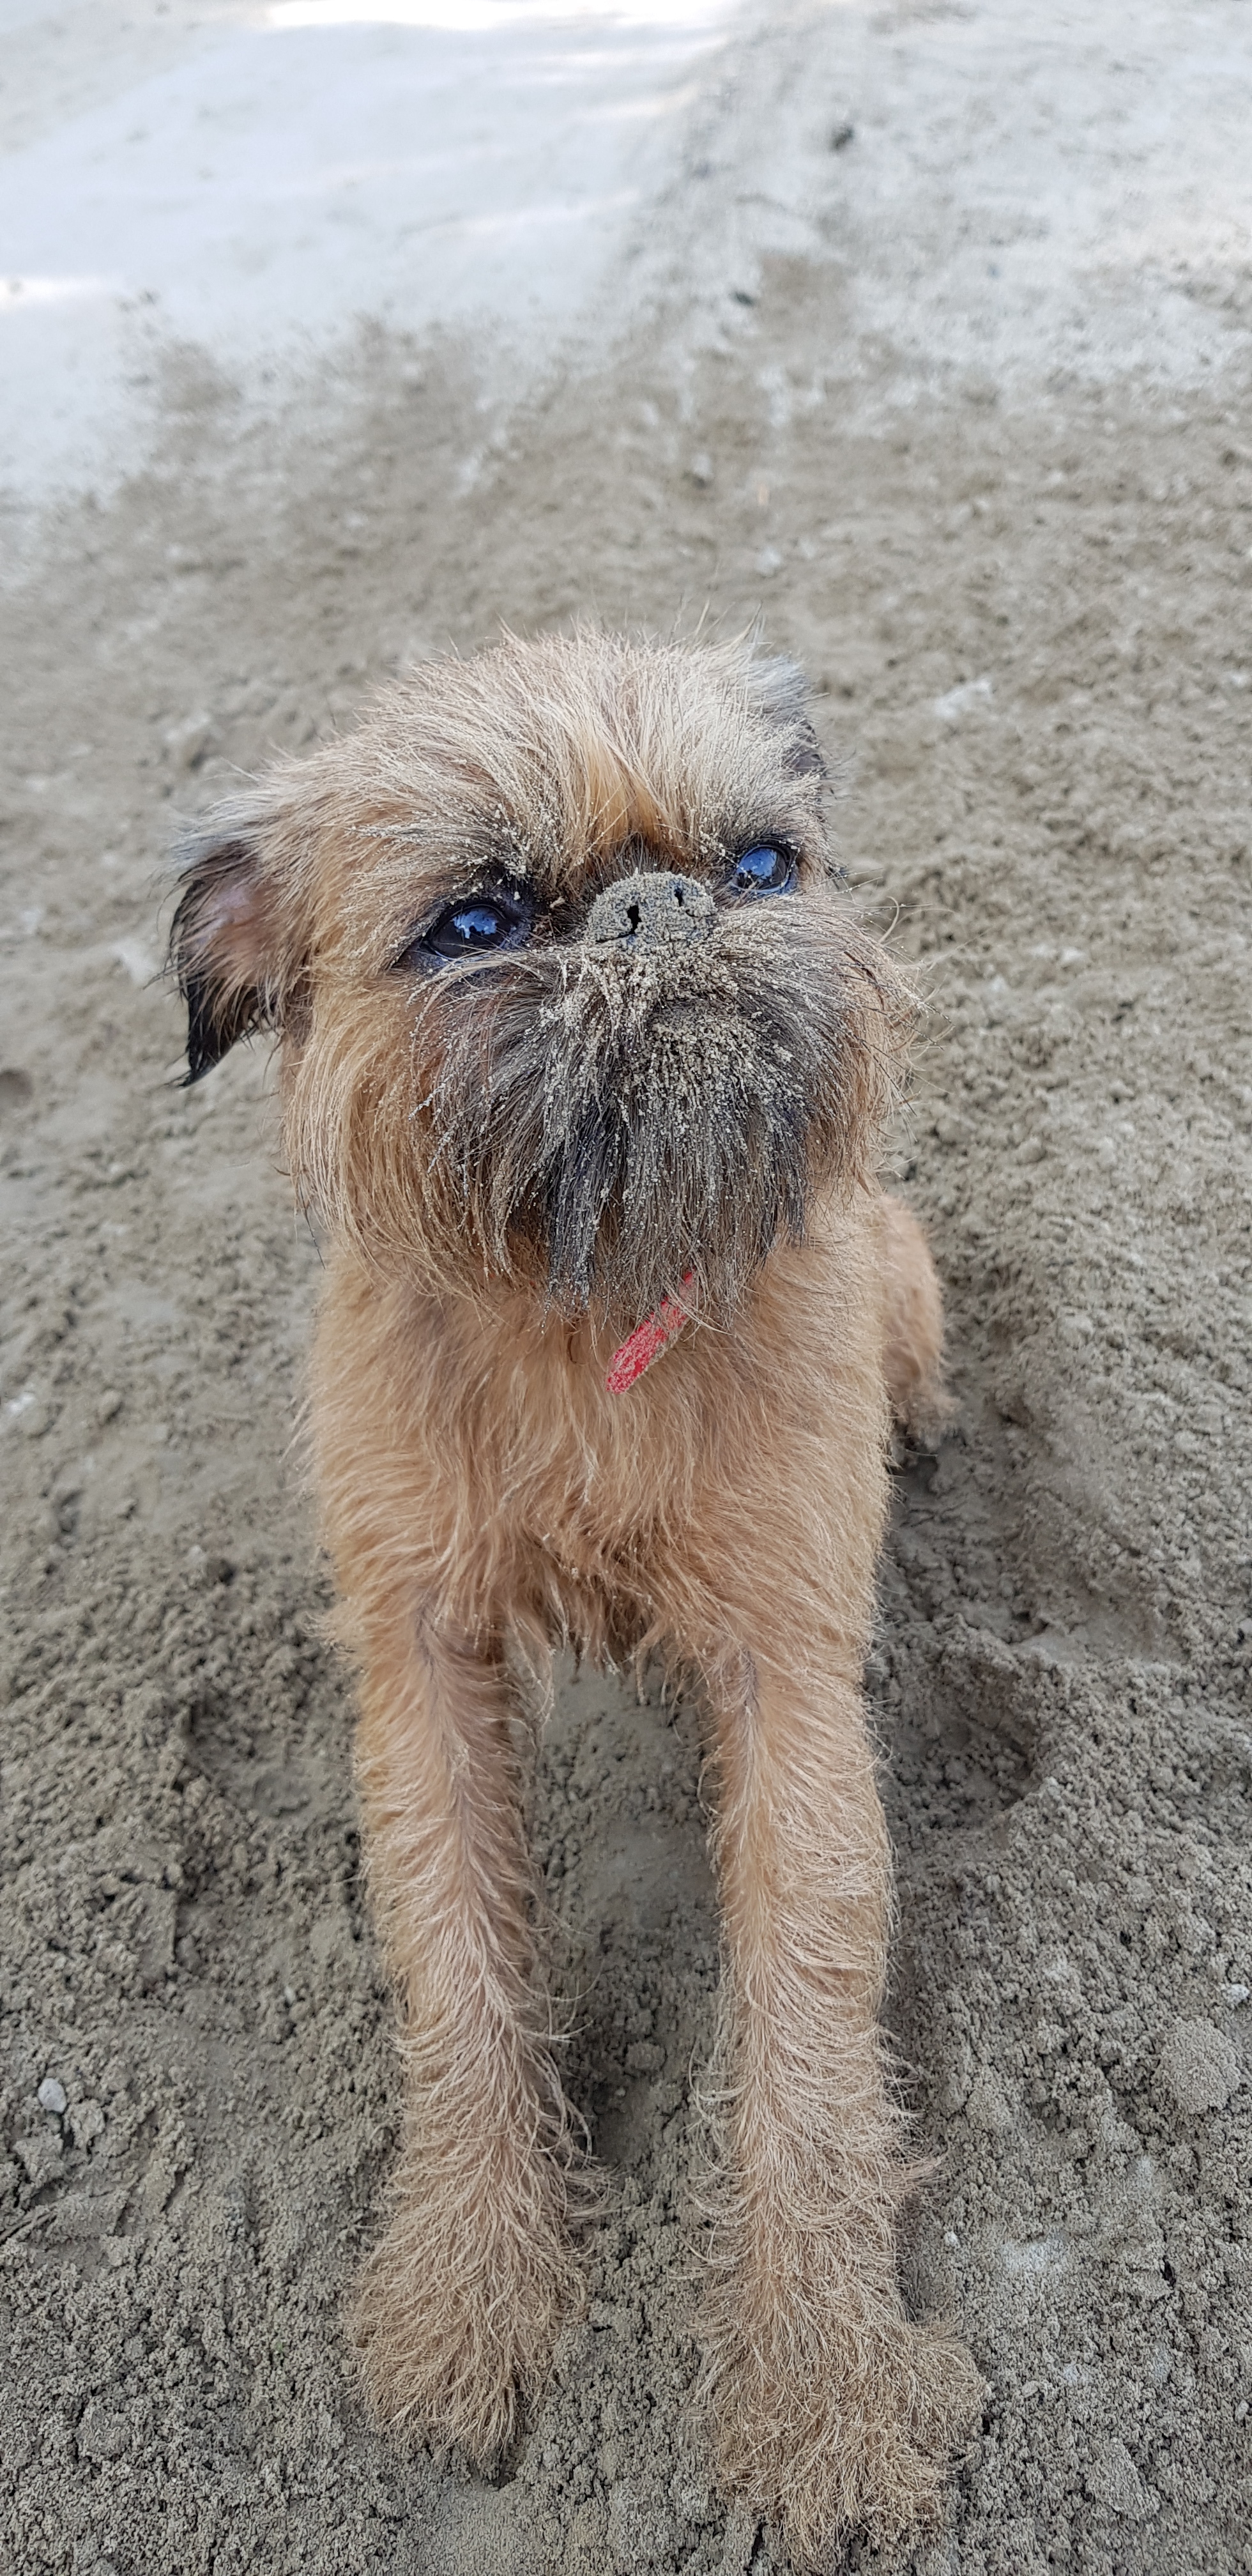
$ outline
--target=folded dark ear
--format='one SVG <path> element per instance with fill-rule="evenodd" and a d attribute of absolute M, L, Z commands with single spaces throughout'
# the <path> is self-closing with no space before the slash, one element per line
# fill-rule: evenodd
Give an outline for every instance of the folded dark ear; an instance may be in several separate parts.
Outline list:
<path fill-rule="evenodd" d="M 181 853 L 182 889 L 171 927 L 168 961 L 188 1009 L 186 1086 L 194 1083 L 218 1063 L 236 1041 L 264 1028 L 280 1029 L 284 995 L 289 979 L 276 887 L 265 870 L 262 829 L 254 816 L 226 810 L 184 843 Z"/>
<path fill-rule="evenodd" d="M 790 774 L 827 776 L 827 767 L 808 711 L 809 683 L 799 666 L 785 657 L 773 657 L 751 662 L 746 677 L 750 699 L 761 714 L 790 738 L 787 749 L 787 764 Z"/>

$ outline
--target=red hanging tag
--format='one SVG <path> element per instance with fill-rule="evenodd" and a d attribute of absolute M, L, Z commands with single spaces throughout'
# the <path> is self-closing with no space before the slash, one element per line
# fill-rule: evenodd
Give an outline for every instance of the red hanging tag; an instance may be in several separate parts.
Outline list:
<path fill-rule="evenodd" d="M 694 1286 L 695 1273 L 690 1270 L 681 1280 L 679 1297 L 666 1297 L 656 1311 L 646 1319 L 616 1351 L 605 1381 L 607 1390 L 615 1395 L 626 1392 L 655 1360 L 660 1357 L 691 1318 L 691 1307 L 680 1302 L 682 1296 Z"/>

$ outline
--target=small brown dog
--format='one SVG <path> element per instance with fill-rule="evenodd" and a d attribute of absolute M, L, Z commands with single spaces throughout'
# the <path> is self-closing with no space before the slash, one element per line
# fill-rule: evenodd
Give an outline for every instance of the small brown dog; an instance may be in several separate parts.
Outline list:
<path fill-rule="evenodd" d="M 381 2409 L 490 2457 L 543 2379 L 556 2332 L 580 2298 L 569 2222 L 570 2133 L 539 1980 L 514 1718 L 521 1684 L 563 1639 L 600 1659 L 652 1655 L 700 1688 L 719 1791 L 714 1847 L 724 1911 L 724 2192 L 700 2323 L 719 2474 L 811 2552 L 851 2526 L 894 2531 L 930 2506 L 980 2391 L 962 2347 L 905 2317 L 894 2271 L 895 2214 L 908 2187 L 878 2026 L 890 1902 L 889 1857 L 860 1692 L 884 1514 L 889 1406 L 908 1425 L 939 1405 L 940 1295 L 919 1227 L 874 1181 L 875 1153 L 912 1015 L 906 990 L 840 898 L 822 827 L 823 770 L 797 672 L 736 647 L 645 646 L 585 631 L 426 666 L 390 689 L 354 734 L 273 773 L 190 850 L 172 947 L 189 1014 L 189 1080 L 257 1028 L 281 1035 L 286 1139 L 297 1188 L 330 1237 L 311 1386 L 319 1491 L 362 1699 L 358 1767 L 375 1919 L 402 2001 L 408 2120 L 388 2231 L 364 2274 L 356 2322 Z"/>

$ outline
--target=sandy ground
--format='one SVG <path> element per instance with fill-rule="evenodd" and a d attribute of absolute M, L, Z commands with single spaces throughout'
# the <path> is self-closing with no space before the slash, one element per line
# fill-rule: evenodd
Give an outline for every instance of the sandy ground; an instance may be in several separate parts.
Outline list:
<path fill-rule="evenodd" d="M 315 394 L 323 436 L 329 435 L 353 371 L 344 333 L 363 318 L 384 332 L 473 327 L 480 384 L 507 397 L 544 345 L 579 323 L 610 281 L 618 316 L 640 297 L 648 260 L 622 261 L 623 237 L 672 181 L 693 101 L 709 76 L 734 0 L 58 0 L 0 0 L 0 486 L 45 497 L 70 481 L 109 489 L 160 434 L 171 355 L 181 345 L 227 376 L 237 405 L 264 420 L 300 371 L 334 350 Z"/>
<path fill-rule="evenodd" d="M 324 376 L 266 408 L 194 346 L 168 347 L 143 470 L 34 518 L 19 486 L 5 645 L 2 1446 L 7 1633 L 0 2111 L 0 2554 L 26 2571 L 410 2571 L 419 2576 L 785 2569 L 780 2542 L 710 2496 L 687 2434 L 699 2070 L 709 2045 L 717 1950 L 692 1723 L 588 1678 L 564 1686 L 539 1766 L 536 1828 L 576 2005 L 567 2076 L 611 2176 L 610 2214 L 589 2242 L 591 2302 L 535 2423 L 495 2485 L 374 2435 L 339 2329 L 340 2296 L 375 2226 L 398 2114 L 390 2015 L 360 1901 L 345 1681 L 318 1638 L 325 1598 L 292 1441 L 318 1256 L 288 1209 L 263 1055 L 239 1052 L 192 1095 L 175 1089 L 179 1013 L 152 970 L 170 832 L 268 752 L 324 735 L 403 657 L 585 612 L 659 625 L 754 615 L 812 671 L 821 736 L 846 769 L 841 842 L 867 907 L 928 970 L 934 1008 L 894 1168 L 932 1230 L 949 1297 L 959 1426 L 900 1472 L 871 1678 L 901 1890 L 892 2020 L 931 2180 L 904 2251 L 909 2297 L 962 2318 L 992 2393 L 941 2533 L 895 2562 L 921 2576 L 1219 2576 L 1252 2566 L 1250 2132 L 1252 1527 L 1248 751 L 1252 586 L 1247 6 L 1026 10 L 1025 6 L 785 9 L 733 31 L 691 99 L 675 164 L 609 277 L 578 359 L 530 355 L 505 382 L 473 329 L 362 328 Z"/>

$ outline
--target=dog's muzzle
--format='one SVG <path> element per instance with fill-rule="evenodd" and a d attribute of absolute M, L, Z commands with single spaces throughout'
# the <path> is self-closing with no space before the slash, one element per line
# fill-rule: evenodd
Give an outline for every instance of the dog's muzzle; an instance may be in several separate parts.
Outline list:
<path fill-rule="evenodd" d="M 636 954 L 674 949 L 706 935 L 716 910 L 708 890 L 696 880 L 676 872 L 640 871 L 609 886 L 596 899 L 589 913 L 585 937 L 590 945 L 624 948 Z"/>

